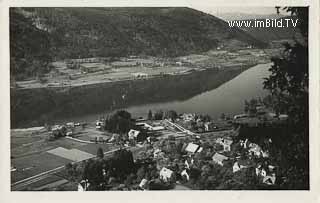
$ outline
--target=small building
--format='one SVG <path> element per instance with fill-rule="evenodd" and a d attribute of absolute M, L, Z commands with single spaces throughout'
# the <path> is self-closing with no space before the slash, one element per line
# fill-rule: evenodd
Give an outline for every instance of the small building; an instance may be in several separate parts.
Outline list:
<path fill-rule="evenodd" d="M 144 190 L 147 189 L 148 180 L 146 179 L 142 179 L 139 185 L 140 188 Z"/>
<path fill-rule="evenodd" d="M 173 171 L 167 168 L 163 167 L 160 172 L 160 179 L 161 179 L 166 182 L 170 180 L 172 178 L 173 172 Z"/>
<path fill-rule="evenodd" d="M 262 182 L 265 184 L 270 185 L 274 185 L 276 180 L 276 176 L 274 172 L 273 174 L 265 176 L 264 177 Z"/>
<path fill-rule="evenodd" d="M 223 162 L 229 159 L 228 158 L 228 157 L 225 156 L 221 154 L 217 153 L 215 153 L 212 158 L 213 162 L 214 162 L 222 166 L 224 165 Z"/>
<path fill-rule="evenodd" d="M 191 121 L 195 120 L 195 114 L 187 113 L 189 114 L 185 113 L 180 117 L 185 121 Z"/>
<path fill-rule="evenodd" d="M 161 150 L 159 149 L 157 149 L 153 152 L 154 158 L 157 158 L 161 152 Z"/>
<path fill-rule="evenodd" d="M 243 160 L 239 159 L 241 160 L 236 161 L 233 166 L 233 173 L 234 173 L 241 170 L 241 169 L 245 169 L 248 168 L 253 167 L 253 164 L 251 160 Z"/>
<path fill-rule="evenodd" d="M 216 143 L 221 144 L 223 147 L 223 151 L 231 151 L 231 146 L 233 142 L 231 139 L 222 138 L 218 138 L 216 141 Z"/>
<path fill-rule="evenodd" d="M 137 139 L 137 138 L 140 133 L 140 131 L 135 130 L 131 129 L 128 133 L 128 137 L 130 140 Z"/>
<path fill-rule="evenodd" d="M 248 116 L 248 114 L 238 114 L 240 115 L 235 115 L 234 118 L 234 120 L 241 118 L 247 118 Z"/>
<path fill-rule="evenodd" d="M 284 114 L 280 114 L 279 116 L 279 120 L 282 121 L 286 121 L 288 119 L 288 115 Z"/>
<path fill-rule="evenodd" d="M 247 151 L 255 156 L 260 157 L 262 156 L 262 150 L 260 146 L 254 143 L 250 143 L 249 146 L 249 150 Z"/>
<path fill-rule="evenodd" d="M 73 122 L 70 122 L 66 123 L 66 126 L 70 128 L 74 128 L 75 127 L 75 123 Z"/>
<path fill-rule="evenodd" d="M 144 78 L 148 77 L 148 74 L 140 72 L 135 72 L 137 73 L 132 73 L 133 76 L 137 78 Z"/>
<path fill-rule="evenodd" d="M 265 177 L 267 174 L 267 172 L 264 167 L 261 166 L 263 165 L 258 165 L 255 170 L 257 176 L 260 176 Z"/>
<path fill-rule="evenodd" d="M 189 153 L 196 153 L 200 147 L 199 145 L 193 143 L 189 143 L 185 149 L 185 151 L 187 151 Z"/>
<path fill-rule="evenodd" d="M 96 129 L 100 129 L 98 130 L 102 129 L 103 125 L 104 125 L 103 121 L 98 120 L 97 122 L 96 120 Z"/>
<path fill-rule="evenodd" d="M 185 177 L 189 182 L 189 174 L 188 174 L 186 169 L 182 171 L 180 175 L 182 176 L 180 177 Z"/>
<path fill-rule="evenodd" d="M 166 129 L 162 126 L 152 126 L 151 129 L 153 131 L 160 131 Z"/>
<path fill-rule="evenodd" d="M 82 180 L 78 185 L 78 191 L 87 191 L 89 186 L 90 186 L 90 182 L 89 184 L 88 180 Z"/>

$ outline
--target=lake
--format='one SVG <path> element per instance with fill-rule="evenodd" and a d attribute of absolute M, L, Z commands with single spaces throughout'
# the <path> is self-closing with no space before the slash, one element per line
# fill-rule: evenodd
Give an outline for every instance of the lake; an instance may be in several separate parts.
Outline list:
<path fill-rule="evenodd" d="M 242 113 L 244 108 L 244 101 L 253 98 L 262 97 L 266 96 L 268 92 L 263 89 L 263 78 L 268 77 L 270 73 L 268 70 L 272 63 L 267 64 L 260 64 L 248 69 L 229 81 L 216 88 L 199 94 L 183 101 L 177 101 L 153 103 L 131 106 L 125 109 L 131 113 L 133 117 L 139 117 L 141 116 L 146 117 L 149 110 L 153 112 L 160 110 L 176 110 L 179 114 L 184 112 L 203 114 L 207 114 L 214 118 L 218 118 L 223 113 L 231 115 Z M 100 114 L 89 114 L 89 115 L 78 117 L 72 120 L 82 122 L 80 121 L 92 122 L 99 118 Z"/>
<path fill-rule="evenodd" d="M 218 118 L 223 113 L 232 115 L 242 113 L 244 108 L 244 101 L 253 98 L 262 97 L 266 96 L 268 92 L 263 89 L 263 78 L 268 77 L 270 73 L 268 70 L 272 63 L 267 64 L 260 64 L 245 71 L 236 77 L 217 88 L 200 94 L 184 101 L 178 101 L 162 103 L 156 103 L 138 106 L 133 106 L 125 109 L 135 116 L 146 116 L 149 110 L 149 109 L 153 112 L 157 110 L 176 110 L 179 114 L 187 112 L 192 113 L 207 114 L 214 118 Z"/>

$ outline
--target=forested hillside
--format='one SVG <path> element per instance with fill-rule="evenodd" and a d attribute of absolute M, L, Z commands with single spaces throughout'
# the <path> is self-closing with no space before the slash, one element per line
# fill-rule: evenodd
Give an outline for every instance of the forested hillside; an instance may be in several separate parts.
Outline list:
<path fill-rule="evenodd" d="M 215 48 L 220 45 L 229 46 L 244 46 L 251 45 L 262 48 L 266 44 L 249 35 L 245 31 L 235 28 L 229 28 L 227 23 L 213 16 L 188 8 L 10 8 L 10 24 L 11 74 L 20 79 L 26 76 L 36 76 L 48 70 L 48 61 L 69 58 L 106 56 L 151 55 L 165 57 L 170 57 L 202 52 Z"/>

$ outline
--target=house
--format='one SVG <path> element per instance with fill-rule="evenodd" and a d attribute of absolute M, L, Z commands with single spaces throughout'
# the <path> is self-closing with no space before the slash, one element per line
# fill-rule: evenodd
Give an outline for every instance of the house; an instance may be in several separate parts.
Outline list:
<path fill-rule="evenodd" d="M 103 122 L 99 120 L 97 121 L 96 122 L 96 129 L 102 129 L 103 123 Z"/>
<path fill-rule="evenodd" d="M 186 178 L 189 182 L 189 174 L 188 174 L 186 169 L 181 172 L 181 177 L 186 177 Z"/>
<path fill-rule="evenodd" d="M 157 158 L 161 152 L 161 150 L 160 149 L 156 149 L 153 154 L 155 159 L 156 158 Z"/>
<path fill-rule="evenodd" d="M 265 158 L 269 158 L 269 151 L 267 150 L 265 151 L 261 150 L 262 157 Z"/>
<path fill-rule="evenodd" d="M 288 119 L 288 115 L 284 114 L 280 114 L 279 116 L 279 120 L 282 121 L 286 121 Z"/>
<path fill-rule="evenodd" d="M 199 145 L 191 143 L 189 143 L 185 149 L 185 151 L 187 151 L 189 153 L 196 153 L 198 151 L 199 147 Z"/>
<path fill-rule="evenodd" d="M 256 168 L 255 171 L 257 176 L 260 176 L 265 177 L 267 175 L 267 171 L 262 167 L 263 166 L 259 164 Z"/>
<path fill-rule="evenodd" d="M 70 128 L 74 128 L 75 126 L 74 122 L 68 122 L 67 124 L 66 122 L 66 126 Z"/>
<path fill-rule="evenodd" d="M 242 169 L 249 168 L 253 166 L 253 165 L 252 161 L 248 160 L 243 160 L 239 159 L 241 160 L 236 161 L 233 166 L 233 173 L 234 173 L 241 170 Z"/>
<path fill-rule="evenodd" d="M 146 179 L 142 179 L 139 185 L 140 188 L 145 190 L 147 188 L 148 180 Z"/>
<path fill-rule="evenodd" d="M 219 128 L 213 123 L 211 122 L 205 122 L 204 125 L 205 131 L 211 131 Z"/>
<path fill-rule="evenodd" d="M 176 65 L 181 66 L 184 64 L 180 61 L 178 61 L 177 60 Z"/>
<path fill-rule="evenodd" d="M 173 174 L 173 171 L 167 168 L 163 167 L 160 172 L 160 179 L 161 179 L 166 182 L 170 180 Z"/>
<path fill-rule="evenodd" d="M 213 161 L 218 164 L 222 166 L 223 166 L 223 161 L 228 160 L 228 157 L 225 156 L 221 154 L 217 153 L 215 153 L 212 158 Z"/>
<path fill-rule="evenodd" d="M 231 146 L 233 142 L 231 139 L 219 138 L 216 140 L 216 144 L 217 143 L 222 145 L 224 149 L 222 150 L 227 151 L 231 151 Z"/>
<path fill-rule="evenodd" d="M 155 126 L 153 127 L 152 125 L 151 130 L 154 131 L 158 131 L 166 129 L 162 126 Z"/>
<path fill-rule="evenodd" d="M 128 137 L 130 140 L 137 139 L 137 138 L 140 133 L 140 131 L 135 130 L 131 129 L 128 133 Z"/>
<path fill-rule="evenodd" d="M 247 118 L 248 116 L 248 114 L 238 114 L 240 115 L 235 115 L 234 118 L 234 120 L 241 118 Z"/>
<path fill-rule="evenodd" d="M 255 156 L 259 157 L 262 156 L 262 150 L 260 146 L 254 143 L 250 143 L 249 145 L 249 149 L 248 151 L 249 153 L 254 155 Z"/>
<path fill-rule="evenodd" d="M 89 184 L 88 180 L 82 180 L 78 185 L 78 191 L 87 191 L 89 186 L 90 186 L 90 182 Z"/>
<path fill-rule="evenodd" d="M 273 174 L 271 175 L 264 176 L 263 181 L 261 181 L 265 184 L 270 185 L 274 185 L 276 180 L 276 176 L 275 173 L 271 173 Z"/>
<path fill-rule="evenodd" d="M 187 160 L 185 160 L 185 168 L 190 169 L 190 166 Z"/>
<path fill-rule="evenodd" d="M 150 124 L 142 122 L 138 122 L 140 123 L 136 123 L 136 125 L 141 127 L 145 129 L 146 129 L 150 130 L 154 127 L 150 125 Z"/>
<path fill-rule="evenodd" d="M 133 76 L 137 78 L 144 78 L 148 77 L 148 74 L 147 73 L 137 72 L 136 73 L 132 73 Z"/>
<path fill-rule="evenodd" d="M 191 121 L 195 120 L 195 114 L 187 113 L 189 114 L 184 113 L 181 117 L 184 121 Z"/>

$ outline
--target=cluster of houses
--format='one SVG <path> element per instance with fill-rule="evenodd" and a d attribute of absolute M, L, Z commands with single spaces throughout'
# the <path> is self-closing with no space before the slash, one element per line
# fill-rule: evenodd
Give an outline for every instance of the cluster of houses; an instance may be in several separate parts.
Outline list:
<path fill-rule="evenodd" d="M 226 162 L 232 162 L 232 172 L 237 174 L 237 172 L 245 169 L 254 168 L 257 177 L 263 184 L 270 185 L 274 185 L 276 180 L 276 167 L 267 161 L 262 163 L 256 163 L 255 158 L 265 158 L 266 161 L 268 157 L 269 159 L 269 154 L 268 150 L 264 150 L 258 145 L 254 143 L 250 142 L 246 139 L 245 141 L 242 140 L 238 143 L 233 143 L 232 139 L 227 137 L 225 138 L 220 137 L 215 140 L 216 144 L 222 145 L 222 149 L 215 152 L 212 157 L 212 162 L 222 167 L 226 167 Z M 189 170 L 194 163 L 194 155 L 203 151 L 203 147 L 198 144 L 190 142 L 186 146 L 184 150 L 187 152 L 187 157 L 184 162 L 185 166 L 184 170 L 179 172 L 181 176 L 186 178 L 186 180 L 189 180 Z M 230 153 L 233 149 L 233 144 L 240 144 L 241 147 L 247 151 L 247 157 L 236 156 L 238 157 L 230 157 Z M 160 178 L 165 182 L 169 181 L 174 174 L 174 170 L 168 169 L 171 167 L 162 167 L 160 171 Z M 154 158 L 164 157 L 166 155 L 159 149 L 154 149 Z"/>

